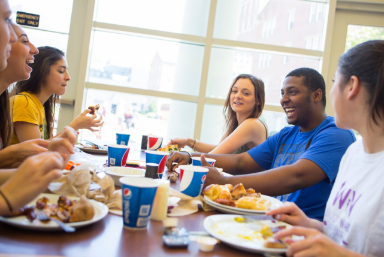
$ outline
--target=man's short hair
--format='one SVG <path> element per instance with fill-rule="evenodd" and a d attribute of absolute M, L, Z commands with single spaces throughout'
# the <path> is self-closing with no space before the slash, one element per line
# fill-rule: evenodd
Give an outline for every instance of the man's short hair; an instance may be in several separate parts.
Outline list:
<path fill-rule="evenodd" d="M 292 76 L 295 77 L 304 77 L 302 81 L 303 81 L 304 86 L 308 88 L 311 93 L 317 90 L 317 89 L 321 89 L 322 91 L 322 101 L 324 105 L 325 108 L 326 104 L 326 93 L 325 82 L 323 76 L 317 71 L 311 68 L 299 68 L 290 72 L 286 77 Z"/>

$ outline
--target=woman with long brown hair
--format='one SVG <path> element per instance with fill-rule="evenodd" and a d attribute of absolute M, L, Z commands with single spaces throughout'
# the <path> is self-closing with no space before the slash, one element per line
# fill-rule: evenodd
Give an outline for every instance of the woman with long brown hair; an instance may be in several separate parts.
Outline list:
<path fill-rule="evenodd" d="M 224 107 L 224 114 L 226 122 L 226 128 L 222 138 L 219 144 L 215 145 L 201 142 L 196 139 L 186 138 L 176 138 L 171 140 L 169 145 L 178 144 L 180 148 L 186 146 L 192 147 L 195 151 L 203 153 L 224 154 L 234 153 L 235 154 L 245 152 L 265 141 L 268 135 L 267 126 L 258 118 L 261 116 L 265 102 L 265 98 L 264 85 L 263 81 L 249 74 L 242 74 L 237 76 L 229 90 Z"/>
<path fill-rule="evenodd" d="M 31 72 L 30 79 L 17 82 L 12 92 L 14 95 L 11 99 L 11 112 L 14 130 L 11 140 L 11 144 L 16 144 L 27 140 L 39 138 L 50 140 L 53 136 L 54 114 L 57 101 L 60 95 L 64 94 L 70 78 L 68 71 L 68 65 L 64 54 L 61 50 L 47 46 L 38 48 L 39 54 L 36 55 L 34 59 L 26 60 L 27 66 Z M 98 120 L 96 115 L 86 116 L 92 111 L 87 109 L 68 125 L 76 130 L 81 129 L 88 129 L 92 131 L 97 131 L 92 127 L 98 127 L 102 125 L 101 116 Z"/>
<path fill-rule="evenodd" d="M 48 152 L 39 154 L 31 158 L 27 158 L 18 169 L 6 170 L 0 170 L 0 216 L 8 215 L 31 201 L 47 188 L 48 184 L 53 180 L 61 176 L 60 170 L 64 164 L 63 158 L 61 154 L 56 152 Z M 7 0 L 0 0 L 0 71 L 4 70 L 8 64 L 8 59 L 12 45 L 12 43 L 16 43 L 17 39 L 10 20 L 11 11 Z M 67 155 L 73 152 L 73 145 L 76 138 L 76 133 L 70 128 L 66 128 L 62 138 L 58 138 L 52 141 L 48 149 L 53 150 L 60 149 L 61 153 Z M 9 105 L 4 105 L 4 98 L 0 98 L 0 114 L 2 123 L 0 125 L 0 134 L 2 140 L 9 141 L 9 127 L 5 125 L 10 124 L 9 113 Z M 7 89 L 2 82 L 0 90 L 2 96 Z M 14 147 L 8 147 L 0 152 L 1 155 L 10 148 L 16 149 Z M 12 154 L 16 155 L 23 151 L 17 151 Z M 19 145 L 24 145 L 24 147 L 29 144 L 25 143 Z"/>

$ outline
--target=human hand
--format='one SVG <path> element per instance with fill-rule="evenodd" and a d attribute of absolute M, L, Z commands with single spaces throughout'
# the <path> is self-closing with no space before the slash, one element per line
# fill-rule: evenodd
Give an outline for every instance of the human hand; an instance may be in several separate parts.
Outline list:
<path fill-rule="evenodd" d="M 88 129 L 94 132 L 99 130 L 97 130 L 92 127 L 99 127 L 103 125 L 104 121 L 102 121 L 102 115 L 98 120 L 96 114 L 90 116 L 86 116 L 92 111 L 90 109 L 86 109 L 84 112 L 79 115 L 73 120 L 69 126 L 75 129 L 75 130 L 82 129 Z"/>
<path fill-rule="evenodd" d="M 186 165 L 189 163 L 190 157 L 188 153 L 184 152 L 182 152 L 170 151 L 167 161 L 167 167 L 169 171 L 175 171 L 176 168 L 180 165 Z M 178 164 L 173 167 L 172 164 L 173 162 L 177 162 Z"/>
<path fill-rule="evenodd" d="M 311 229 L 302 227 L 294 227 L 280 231 L 274 235 L 274 238 L 279 239 L 289 236 L 295 235 L 300 236 L 304 236 L 306 239 L 298 241 L 284 240 L 290 245 L 285 255 L 290 256 L 297 256 L 304 257 L 308 256 L 315 257 L 313 256 L 320 257 L 322 256 L 327 257 L 339 257 L 355 255 L 349 250 L 339 245 L 324 234 L 319 231 L 315 229 Z"/>
<path fill-rule="evenodd" d="M 73 147 L 76 144 L 78 133 L 76 130 L 69 126 L 65 126 L 63 130 L 57 138 L 63 138 L 68 140 L 72 145 Z"/>
<path fill-rule="evenodd" d="M 203 153 L 201 156 L 201 163 L 204 167 L 209 169 L 203 188 L 204 188 L 209 185 L 214 184 L 221 184 L 219 185 L 227 184 L 226 178 L 220 174 L 220 172 L 214 167 L 206 161 L 205 156 Z"/>
<path fill-rule="evenodd" d="M 30 156 L 45 152 L 46 152 L 49 144 L 49 141 L 40 139 L 35 139 L 26 141 L 8 147 L 12 149 L 17 159 L 17 162 L 21 162 L 23 161 Z"/>
<path fill-rule="evenodd" d="M 311 227 L 311 219 L 307 217 L 303 211 L 294 203 L 290 202 L 285 202 L 281 207 L 277 208 L 266 213 L 266 215 L 273 215 L 273 217 L 277 220 L 285 222 L 292 225 L 299 226 L 307 227 Z"/>
<path fill-rule="evenodd" d="M 13 210 L 17 210 L 37 197 L 38 195 L 46 190 L 50 182 L 61 177 L 60 169 L 63 165 L 63 159 L 59 153 L 51 152 L 45 152 L 26 159 L 9 179 L 1 186 L 1 190 L 8 200 Z M 9 214 L 9 211 L 1 214 Z"/>
<path fill-rule="evenodd" d="M 167 146 L 169 145 L 173 145 L 178 144 L 178 148 L 180 149 L 186 146 L 187 144 L 188 146 L 188 138 L 174 138 L 176 139 L 171 139 L 171 140 L 167 145 Z"/>
<path fill-rule="evenodd" d="M 64 164 L 62 168 L 64 169 L 70 158 L 71 154 L 75 154 L 73 149 L 76 142 L 78 133 L 72 128 L 68 126 L 66 126 L 63 130 L 61 134 L 56 138 L 52 139 L 49 145 L 48 150 L 50 151 L 54 151 L 60 153 L 64 160 Z"/>

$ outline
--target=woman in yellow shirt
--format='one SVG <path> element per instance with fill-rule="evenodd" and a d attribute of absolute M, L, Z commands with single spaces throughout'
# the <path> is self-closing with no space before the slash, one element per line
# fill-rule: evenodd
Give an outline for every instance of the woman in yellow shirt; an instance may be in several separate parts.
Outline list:
<path fill-rule="evenodd" d="M 10 100 L 12 118 L 14 129 L 10 144 L 16 144 L 27 140 L 39 138 L 48 140 L 53 137 L 53 129 L 55 106 L 59 96 L 64 94 L 70 78 L 68 71 L 68 65 L 64 54 L 61 50 L 51 47 L 46 46 L 38 48 L 38 54 L 33 58 L 28 51 L 20 51 L 14 54 L 15 59 L 23 61 L 24 68 L 31 76 L 28 80 L 19 81 L 15 86 L 13 90 L 14 95 Z M 102 118 L 97 119 L 97 115 L 87 116 L 90 110 L 86 110 L 74 119 L 69 126 L 76 130 L 81 129 L 88 129 L 92 131 L 97 131 L 92 127 L 100 127 L 103 123 Z M 21 35 L 24 33 L 19 26 L 16 30 L 16 35 Z M 13 51 L 10 58 L 13 58 Z M 25 41 L 29 41 L 26 36 Z"/>

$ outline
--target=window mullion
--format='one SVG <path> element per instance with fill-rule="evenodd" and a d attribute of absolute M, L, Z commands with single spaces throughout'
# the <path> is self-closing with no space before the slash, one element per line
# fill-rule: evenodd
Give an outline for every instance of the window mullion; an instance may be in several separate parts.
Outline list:
<path fill-rule="evenodd" d="M 198 139 L 200 140 L 202 124 L 204 108 L 206 91 L 208 78 L 209 66 L 212 47 L 213 40 L 214 26 L 216 11 L 217 4 L 217 0 L 211 0 L 209 16 L 207 31 L 205 42 L 205 46 L 203 62 L 202 70 L 200 87 L 197 105 L 196 118 L 195 123 L 194 138 Z"/>

